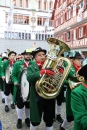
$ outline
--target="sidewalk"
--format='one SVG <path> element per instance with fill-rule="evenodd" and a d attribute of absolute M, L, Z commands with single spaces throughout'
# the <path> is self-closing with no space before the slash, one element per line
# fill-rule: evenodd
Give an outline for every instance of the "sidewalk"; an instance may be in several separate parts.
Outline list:
<path fill-rule="evenodd" d="M 5 107 L 3 103 L 2 105 L 1 98 L 1 91 L 0 94 L 0 119 L 2 122 L 3 130 L 19 130 L 16 128 L 17 118 L 16 109 L 14 110 L 11 109 L 10 104 L 10 97 L 9 100 L 9 106 L 10 110 L 7 114 L 4 110 L 4 106 Z M 23 120 L 22 119 L 23 126 L 21 130 L 29 130 L 29 128 L 27 128 L 26 124 L 24 122 L 25 119 L 24 118 L 25 117 L 23 113 Z M 59 124 L 56 120 L 53 125 L 54 129 L 55 130 L 60 130 L 59 128 L 60 126 L 60 122 Z M 42 121 L 40 125 L 39 125 L 37 130 L 45 130 L 45 125 L 43 121 Z M 65 115 L 65 103 L 63 103 L 62 108 L 62 116 L 64 119 Z M 73 128 L 73 121 L 72 123 L 68 123 L 70 124 L 68 125 L 66 130 L 72 130 Z"/>

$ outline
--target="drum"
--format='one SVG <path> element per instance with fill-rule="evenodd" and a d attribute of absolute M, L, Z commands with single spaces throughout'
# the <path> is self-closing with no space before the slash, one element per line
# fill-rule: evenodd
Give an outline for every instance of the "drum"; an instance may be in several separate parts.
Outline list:
<path fill-rule="evenodd" d="M 6 76 L 5 74 L 6 83 L 8 84 L 12 83 L 11 80 L 11 71 L 9 66 L 6 70 Z"/>
<path fill-rule="evenodd" d="M 21 95 L 24 102 L 26 102 L 28 100 L 29 90 L 29 82 L 27 80 L 26 75 L 27 69 L 25 69 L 22 71 L 21 78 L 21 86 L 20 84 L 21 90 Z"/>

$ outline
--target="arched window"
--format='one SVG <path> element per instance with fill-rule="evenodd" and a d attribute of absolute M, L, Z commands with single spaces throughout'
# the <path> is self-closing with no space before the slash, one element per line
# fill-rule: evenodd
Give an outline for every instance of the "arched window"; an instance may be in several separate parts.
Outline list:
<path fill-rule="evenodd" d="M 47 1 L 45 0 L 44 3 L 44 10 L 46 10 Z"/>
<path fill-rule="evenodd" d="M 51 0 L 49 3 L 49 9 L 52 9 L 53 7 L 53 2 Z"/>
<path fill-rule="evenodd" d="M 38 5 L 38 9 L 41 9 L 41 0 L 39 0 Z"/>

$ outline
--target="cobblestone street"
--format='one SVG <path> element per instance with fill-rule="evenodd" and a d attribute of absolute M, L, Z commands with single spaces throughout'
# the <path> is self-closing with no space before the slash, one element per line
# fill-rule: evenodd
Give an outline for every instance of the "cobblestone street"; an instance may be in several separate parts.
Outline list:
<path fill-rule="evenodd" d="M 3 130 L 17 130 L 16 126 L 17 118 L 16 109 L 14 110 L 11 109 L 10 104 L 10 96 L 9 99 L 9 106 L 10 110 L 7 114 L 4 110 L 4 104 L 2 104 L 1 99 L 1 92 L 0 95 L 0 119 L 2 122 Z M 25 117 L 23 113 L 23 121 L 22 120 L 23 126 L 21 130 L 29 130 L 29 128 L 27 128 L 26 124 L 24 122 L 25 119 L 24 118 Z M 60 130 L 59 128 L 60 126 L 60 122 L 59 124 L 56 120 L 53 125 L 54 129 L 55 130 Z M 42 121 L 40 125 L 38 126 L 38 130 L 45 130 L 45 125 L 43 121 Z M 62 108 L 62 116 L 64 119 L 65 115 L 65 103 L 63 103 Z M 68 125 L 66 130 L 72 130 L 73 128 L 73 121 L 72 123 L 68 123 L 70 124 Z"/>

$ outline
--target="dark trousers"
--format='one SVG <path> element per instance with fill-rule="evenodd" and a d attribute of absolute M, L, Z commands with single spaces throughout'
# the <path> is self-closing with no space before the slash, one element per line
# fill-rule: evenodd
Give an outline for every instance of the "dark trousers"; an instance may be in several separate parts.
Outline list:
<path fill-rule="evenodd" d="M 4 90 L 4 83 L 1 77 L 0 80 L 0 88 L 3 92 Z"/>
<path fill-rule="evenodd" d="M 56 98 L 57 102 L 57 105 L 61 106 L 63 101 L 64 101 L 64 93 L 65 89 L 63 85 L 62 87 L 59 94 Z"/>
<path fill-rule="evenodd" d="M 54 99 L 41 99 L 41 100 L 37 102 L 38 109 L 40 117 L 41 118 L 42 117 L 42 113 L 43 113 L 43 117 L 44 121 L 45 122 L 47 127 L 51 127 L 53 125 L 53 121 L 55 113 L 55 103 Z M 41 123 L 37 123 L 31 122 L 33 126 L 36 126 L 40 124 Z"/>
<path fill-rule="evenodd" d="M 13 96 L 13 92 L 14 84 L 9 84 L 5 83 L 5 89 L 4 94 L 7 96 L 9 96 L 10 92 Z"/>
<path fill-rule="evenodd" d="M 21 96 L 21 92 L 20 88 L 18 88 L 17 93 L 17 98 L 16 96 L 17 100 L 17 106 L 20 110 L 21 109 L 25 106 L 28 110 L 29 108 L 29 101 L 23 102 L 23 100 Z"/>

